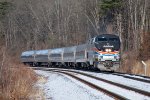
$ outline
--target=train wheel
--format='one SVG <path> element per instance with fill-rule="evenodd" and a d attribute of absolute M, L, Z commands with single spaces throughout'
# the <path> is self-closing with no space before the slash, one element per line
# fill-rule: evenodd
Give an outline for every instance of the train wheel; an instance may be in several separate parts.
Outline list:
<path fill-rule="evenodd" d="M 68 67 L 68 63 L 66 62 L 65 62 L 63 67 L 66 68 Z"/>
<path fill-rule="evenodd" d="M 93 64 L 93 70 L 96 71 L 98 70 L 98 64 L 99 63 L 95 62 Z M 100 70 L 100 69 L 99 68 L 99 70 Z"/>
<path fill-rule="evenodd" d="M 52 62 L 52 66 L 53 68 L 56 67 L 56 63 L 54 62 Z"/>
<path fill-rule="evenodd" d="M 81 69 L 81 63 L 78 62 L 76 65 L 77 65 L 76 69 Z"/>
<path fill-rule="evenodd" d="M 85 70 L 89 70 L 88 64 L 87 63 L 83 63 L 83 67 Z"/>
<path fill-rule="evenodd" d="M 32 63 L 31 67 L 32 65 L 32 67 L 36 67 L 36 63 Z"/>
<path fill-rule="evenodd" d="M 26 65 L 28 64 L 24 62 L 23 64 Z"/>
<path fill-rule="evenodd" d="M 87 61 L 86 66 L 89 71 L 91 68 L 91 66 L 89 62 L 88 63 Z"/>
<path fill-rule="evenodd" d="M 38 68 L 40 65 L 40 63 L 37 62 L 36 65 Z"/>
<path fill-rule="evenodd" d="M 98 67 L 98 65 L 95 61 L 93 64 L 94 69 Z"/>
<path fill-rule="evenodd" d="M 52 67 L 52 63 L 49 62 L 47 65 L 48 67 Z"/>
<path fill-rule="evenodd" d="M 76 67 L 76 64 L 74 62 L 73 64 L 73 69 L 77 68 Z"/>
<path fill-rule="evenodd" d="M 74 63 L 74 66 L 76 70 L 77 68 L 77 63 Z"/>
<path fill-rule="evenodd" d="M 85 68 L 85 64 L 82 62 L 80 66 L 82 70 L 83 69 Z"/>

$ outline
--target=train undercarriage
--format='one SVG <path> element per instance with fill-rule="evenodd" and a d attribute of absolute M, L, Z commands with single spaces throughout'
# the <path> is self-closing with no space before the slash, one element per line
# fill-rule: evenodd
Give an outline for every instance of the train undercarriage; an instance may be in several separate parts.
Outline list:
<path fill-rule="evenodd" d="M 70 62 L 64 62 L 66 63 L 58 62 L 27 62 L 23 64 L 28 65 L 32 67 L 37 67 L 41 66 L 54 67 L 63 68 L 67 68 L 82 69 L 97 69 L 101 71 L 114 71 L 118 69 L 119 67 L 119 62 L 105 61 L 106 62 L 102 61 L 104 62 L 93 62 L 93 66 L 92 64 L 91 66 L 89 62 L 76 62 L 78 63 Z"/>

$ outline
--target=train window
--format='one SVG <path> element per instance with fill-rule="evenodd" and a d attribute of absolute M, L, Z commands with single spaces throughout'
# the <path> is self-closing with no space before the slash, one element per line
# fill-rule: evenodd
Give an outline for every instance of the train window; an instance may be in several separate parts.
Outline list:
<path fill-rule="evenodd" d="M 50 57 L 61 57 L 61 54 L 51 54 Z"/>
<path fill-rule="evenodd" d="M 64 57 L 73 57 L 74 55 L 73 51 L 72 53 L 64 53 Z"/>
<path fill-rule="evenodd" d="M 98 38 L 98 41 L 107 41 L 107 39 L 105 38 Z"/>
<path fill-rule="evenodd" d="M 109 38 L 109 41 L 114 41 L 114 42 L 119 40 L 116 38 Z"/>

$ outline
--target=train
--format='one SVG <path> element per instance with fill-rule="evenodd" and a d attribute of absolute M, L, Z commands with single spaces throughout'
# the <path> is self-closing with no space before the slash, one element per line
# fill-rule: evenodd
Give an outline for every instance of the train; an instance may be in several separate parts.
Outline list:
<path fill-rule="evenodd" d="M 108 71 L 116 71 L 120 66 L 120 45 L 121 45 L 120 41 L 119 36 L 111 34 L 102 34 L 90 39 L 84 44 L 68 47 L 57 48 L 41 50 L 34 50 L 26 51 L 22 52 L 21 57 L 21 62 L 25 64 L 27 64 L 31 66 L 41 66 L 45 65 L 49 67 L 55 66 L 56 67 L 81 68 L 95 69 L 94 68 L 101 70 Z"/>

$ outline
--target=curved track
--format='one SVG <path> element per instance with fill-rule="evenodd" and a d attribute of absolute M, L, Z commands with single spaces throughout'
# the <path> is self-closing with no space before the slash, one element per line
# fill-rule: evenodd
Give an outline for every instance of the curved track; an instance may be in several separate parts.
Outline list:
<path fill-rule="evenodd" d="M 87 70 L 81 69 L 81 71 L 92 72 L 99 73 L 110 74 L 123 77 L 126 78 L 138 81 L 146 83 L 149 83 L 150 85 L 150 77 L 146 76 L 137 75 L 133 74 L 129 74 L 117 72 L 108 72 L 104 71 L 106 72 L 101 71 L 97 70 L 99 71 L 91 70 Z M 68 70 L 70 69 L 64 68 L 57 68 L 55 69 Z M 43 67 L 46 68 L 51 68 L 49 67 Z M 54 69 L 56 68 L 54 67 L 52 68 Z M 134 77 L 137 76 L 139 77 Z M 74 68 L 73 70 L 75 70 Z"/>
<path fill-rule="evenodd" d="M 141 75 L 135 74 L 129 74 L 127 75 L 134 76 L 141 77 L 142 78 L 149 79 L 150 81 L 150 77 L 148 76 Z M 121 75 L 125 74 L 127 73 L 117 72 L 115 73 Z"/>
<path fill-rule="evenodd" d="M 69 70 L 61 69 L 56 68 L 58 69 L 50 69 L 36 68 L 37 69 L 43 70 L 46 71 L 56 72 L 65 74 L 74 78 L 81 82 L 86 84 L 91 87 L 103 92 L 115 98 L 115 99 L 119 99 L 123 100 L 124 99 L 128 99 L 115 93 L 110 92 L 109 90 L 103 89 L 103 88 L 96 85 L 91 82 L 89 82 L 74 75 L 75 74 L 79 74 L 84 76 L 89 77 L 93 79 L 97 79 L 96 80 L 104 82 L 118 87 L 128 90 L 133 91 L 142 95 L 144 95 L 150 97 L 150 92 L 142 90 L 128 86 L 124 85 L 119 83 L 113 82 L 112 81 L 97 77 L 86 73 Z"/>
<path fill-rule="evenodd" d="M 124 75 L 119 73 L 112 73 L 113 75 L 122 76 L 122 77 L 134 80 L 143 82 L 148 83 L 150 83 L 150 80 L 146 80 L 150 78 L 148 77 L 147 77 L 144 79 L 135 77 L 129 76 Z M 140 77 L 141 77 L 141 76 L 140 75 Z"/>
<path fill-rule="evenodd" d="M 128 99 L 124 97 L 115 93 L 109 91 L 105 89 L 103 89 L 103 88 L 96 85 L 91 82 L 89 82 L 72 74 L 66 72 L 58 71 L 51 71 L 53 72 L 57 72 L 65 74 L 72 77 L 72 78 L 76 79 L 81 82 L 89 86 L 94 89 L 99 90 L 97 91 L 103 92 L 112 97 L 118 100 L 126 100 Z"/>

